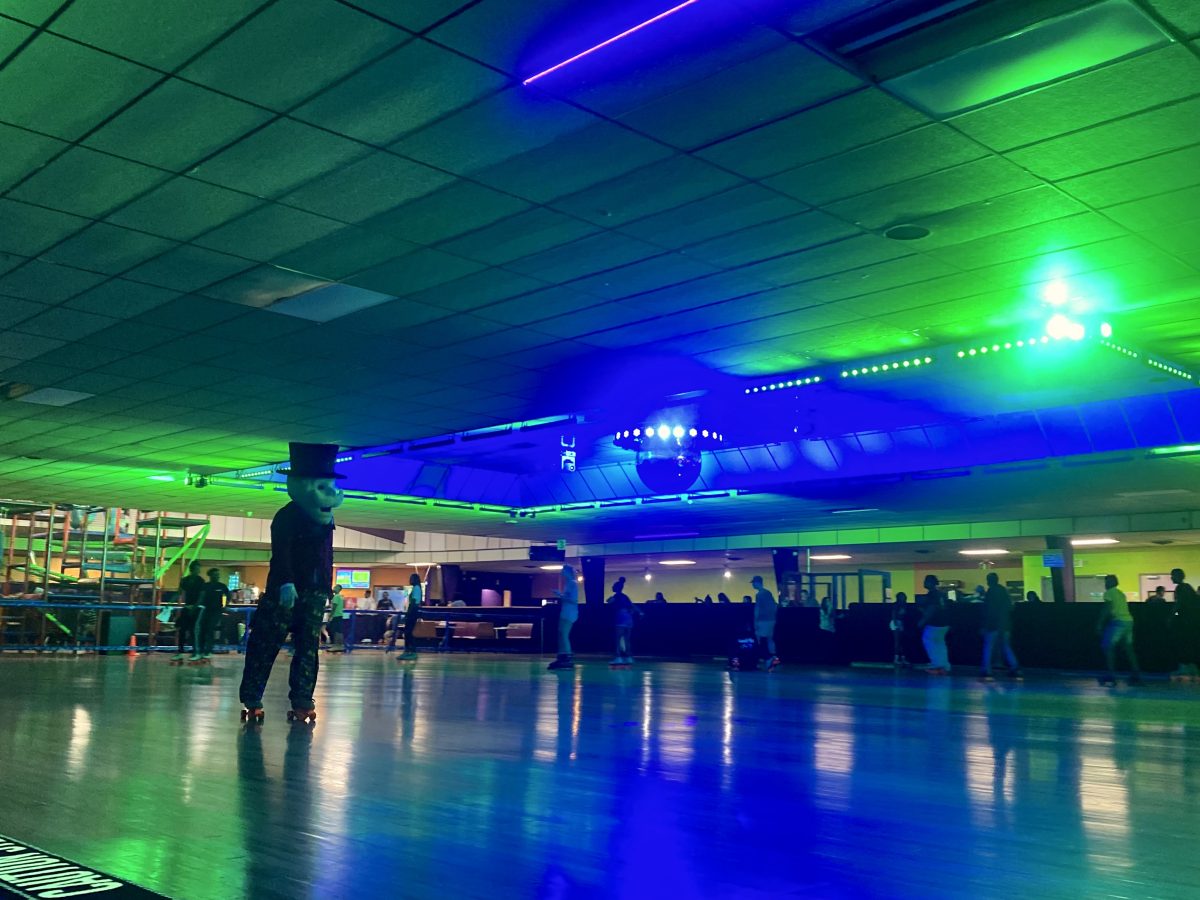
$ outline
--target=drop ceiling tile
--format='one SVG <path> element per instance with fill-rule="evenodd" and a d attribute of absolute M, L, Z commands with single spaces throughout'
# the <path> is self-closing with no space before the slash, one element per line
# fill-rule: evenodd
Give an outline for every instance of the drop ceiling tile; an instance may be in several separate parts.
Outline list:
<path fill-rule="evenodd" d="M 0 298 L 0 328 L 7 329 L 39 314 L 46 310 L 46 304 L 4 296 Z"/>
<path fill-rule="evenodd" d="M 740 268 L 735 272 L 740 279 L 757 281 L 769 285 L 788 285 L 862 268 L 911 254 L 913 250 L 902 242 L 893 241 L 874 234 L 859 234 L 844 239 L 813 247 Z"/>
<path fill-rule="evenodd" d="M 621 116 L 621 121 L 640 131 L 682 148 L 691 149 L 728 137 L 862 87 L 862 81 L 847 71 L 797 43 L 782 40 L 779 46 L 740 64 L 719 71 L 707 78 Z"/>
<path fill-rule="evenodd" d="M 271 6 L 255 16 L 183 70 L 182 77 L 278 111 L 287 109 L 376 56 L 404 42 L 409 36 L 404 32 L 345 5 L 314 0 L 293 0 Z"/>
<path fill-rule="evenodd" d="M 1154 229 L 1167 225 L 1183 223 L 1195 219 L 1200 199 L 1200 184 L 1191 187 L 1105 208 L 1104 214 L 1125 227 L 1137 231 Z"/>
<path fill-rule="evenodd" d="M 0 191 L 6 190 L 21 179 L 40 168 L 50 159 L 65 150 L 69 145 L 54 138 L 0 123 L 0 146 L 4 146 L 4 153 L 0 158 Z"/>
<path fill-rule="evenodd" d="M 745 185 L 743 179 L 689 156 L 678 155 L 554 201 L 553 207 L 600 225 L 612 228 L 660 212 L 673 209 L 704 197 Z"/>
<path fill-rule="evenodd" d="M 546 144 L 561 135 L 587 127 L 597 121 L 595 117 L 566 104 L 518 91 L 514 88 L 486 98 L 402 138 L 390 147 L 397 153 L 457 174 L 469 174 Z M 480 140 L 479 135 L 487 135 L 487 140 Z"/>
<path fill-rule="evenodd" d="M 449 174 L 386 152 L 375 152 L 353 163 L 314 180 L 285 196 L 282 202 L 350 223 L 358 223 L 399 205 L 429 194 L 455 179 Z"/>
<path fill-rule="evenodd" d="M 265 0 L 211 0 L 205 3 L 202 15 L 197 15 L 195 5 L 187 0 L 122 0 L 121 14 L 116 16 L 107 0 L 77 0 L 67 5 L 63 13 L 50 25 L 53 31 L 145 65 L 169 71 L 177 67 L 263 4 Z"/>
<path fill-rule="evenodd" d="M 259 265 L 203 288 L 204 295 L 244 307 L 262 308 L 269 306 L 278 300 L 297 295 L 327 284 L 324 280 L 297 272 L 279 268 L 271 265 Z"/>
<path fill-rule="evenodd" d="M 487 305 L 543 288 L 544 284 L 536 279 L 499 269 L 489 268 L 411 295 L 407 299 L 426 305 L 435 306 L 451 311 L 475 310 L 482 306 L 481 314 L 485 314 Z"/>
<path fill-rule="evenodd" d="M 747 184 L 684 205 L 619 226 L 620 231 L 660 246 L 676 249 L 767 222 L 794 216 L 804 211 L 807 207 L 793 199 L 755 184 Z"/>
<path fill-rule="evenodd" d="M 953 126 L 987 146 L 1003 151 L 1055 137 L 1200 92 L 1200 61 L 1182 46 L 1173 45 L 1128 59 L 954 118 Z"/>
<path fill-rule="evenodd" d="M 586 128 L 565 135 L 544 146 L 529 150 L 519 156 L 478 171 L 474 176 L 480 182 L 527 199 L 542 202 L 566 195 L 670 156 L 669 148 L 628 130 L 606 122 L 599 122 Z"/>
<path fill-rule="evenodd" d="M 104 280 L 103 276 L 67 266 L 56 265 L 38 260 L 32 260 L 25 265 L 0 277 L 0 294 L 48 304 L 61 302 L 94 286 Z"/>
<path fill-rule="evenodd" d="M 177 248 L 126 273 L 129 279 L 169 288 L 182 292 L 193 292 L 251 267 L 253 262 L 202 248 L 185 245 Z"/>
<path fill-rule="evenodd" d="M 931 229 L 931 235 L 923 241 L 922 251 L 976 239 L 988 235 L 1022 228 L 1084 212 L 1084 206 L 1047 184 L 1025 190 L 1019 191 L 921 218 L 921 224 Z"/>
<path fill-rule="evenodd" d="M 482 308 L 475 311 L 479 317 L 510 325 L 526 325 L 567 313 L 595 306 L 603 302 L 594 295 L 584 294 L 564 287 L 550 287 Z"/>
<path fill-rule="evenodd" d="M 175 246 L 175 242 L 144 233 L 99 222 L 69 238 L 45 253 L 43 257 L 45 261 L 108 274 L 116 274 L 161 254 Z"/>
<path fill-rule="evenodd" d="M 1200 143 L 1193 146 L 1061 181 L 1058 186 L 1073 196 L 1095 208 L 1101 208 L 1154 195 L 1181 188 L 1191 187 L 1200 182 Z"/>
<path fill-rule="evenodd" d="M 8 16 L 34 26 L 40 25 L 62 6 L 63 0 L 6 0 L 4 7 L 4 14 Z"/>
<path fill-rule="evenodd" d="M 0 358 L 5 358 L 21 360 L 30 360 L 63 346 L 66 342 L 62 340 L 24 333 L 14 330 L 0 332 Z"/>
<path fill-rule="evenodd" d="M 756 178 L 770 175 L 871 143 L 927 123 L 929 119 L 878 89 L 870 88 L 836 99 L 781 120 L 720 142 L 698 151 L 697 155 L 746 176 Z"/>
<path fill-rule="evenodd" d="M 1042 178 L 1059 180 L 1191 145 L 1197 142 L 1196 122 L 1200 116 L 1200 98 L 1193 98 L 1072 133 L 1010 152 L 1007 158 Z"/>
<path fill-rule="evenodd" d="M 198 179 L 265 198 L 274 197 L 297 187 L 302 183 L 355 160 L 369 152 L 361 145 L 288 119 L 279 119 L 243 139 L 196 168 L 190 174 Z"/>
<path fill-rule="evenodd" d="M 572 289 L 607 299 L 616 299 L 681 283 L 688 283 L 716 273 L 717 269 L 711 265 L 678 253 L 669 253 L 631 264 L 571 282 Z"/>
<path fill-rule="evenodd" d="M 449 186 L 410 202 L 398 206 L 367 221 L 365 226 L 417 244 L 431 245 L 525 211 L 530 207 L 525 201 L 486 187 L 460 180 Z"/>
<path fill-rule="evenodd" d="M 343 227 L 340 222 L 297 209 L 276 204 L 267 204 L 198 237 L 193 242 L 199 246 L 262 261 L 267 260 L 339 230 Z"/>
<path fill-rule="evenodd" d="M 401 258 L 363 271 L 346 279 L 347 283 L 394 296 L 402 297 L 466 275 L 483 268 L 481 264 L 430 249 L 424 248 Z"/>
<path fill-rule="evenodd" d="M 1091 212 L 1083 212 L 971 240 L 932 248 L 923 248 L 923 252 L 957 267 L 966 270 L 1018 259 L 1032 258 L 1041 253 L 1049 253 L 1108 239 L 1123 233 L 1121 228 L 1102 216 Z"/>
<path fill-rule="evenodd" d="M 241 137 L 272 118 L 272 114 L 264 110 L 177 79 L 171 79 L 158 86 L 85 140 L 87 146 L 173 171 L 184 171 L 205 157 Z"/>
<path fill-rule="evenodd" d="M 386 145 L 507 85 L 508 78 L 471 60 L 424 41 L 413 41 L 321 94 L 292 113 L 294 117 L 376 145 Z"/>
<path fill-rule="evenodd" d="M 915 178 L 983 157 L 987 151 L 945 126 L 929 125 L 820 161 L 784 172 L 765 180 L 764 184 L 812 205 L 822 205 Z"/>
<path fill-rule="evenodd" d="M 415 251 L 418 246 L 383 233 L 353 226 L 348 226 L 338 231 L 284 254 L 272 261 L 278 266 L 332 281 L 340 280 L 352 274 Z"/>
<path fill-rule="evenodd" d="M 735 266 L 791 252 L 858 233 L 857 228 L 818 211 L 810 211 L 793 217 L 746 228 L 741 231 L 686 248 L 683 252 L 698 259 L 720 266 Z"/>
<path fill-rule="evenodd" d="M 509 262 L 505 268 L 552 283 L 560 282 L 617 267 L 638 260 L 661 254 L 662 248 L 612 232 L 603 232 Z"/>
<path fill-rule="evenodd" d="M 34 256 L 88 225 L 90 221 L 80 217 L 7 199 L 0 198 L 0 250 L 24 256 Z"/>
<path fill-rule="evenodd" d="M 834 214 L 872 229 L 903 223 L 929 224 L 924 220 L 933 215 L 1014 192 L 1038 186 L 1040 182 L 1017 166 L 1000 158 L 987 157 L 828 205 L 826 209 Z"/>
<path fill-rule="evenodd" d="M 493 265 L 500 265 L 539 251 L 562 245 L 578 238 L 598 232 L 598 228 L 590 224 L 543 207 L 534 207 L 440 244 L 440 249 Z"/>
<path fill-rule="evenodd" d="M 21 323 L 20 327 L 23 332 L 40 336 L 68 340 L 75 340 L 116 324 L 118 320 L 110 317 L 91 314 L 67 307 L 55 307 Z"/>
<path fill-rule="evenodd" d="M 152 85 L 161 76 L 151 70 L 43 32 L 0 71 L 0 96 L 4 96 L 3 119 L 10 124 L 28 128 L 70 141 L 77 139 Z"/>
<path fill-rule="evenodd" d="M 165 180 L 169 176 L 158 170 L 78 146 L 72 148 L 8 193 L 11 198 L 87 217 L 98 218 Z"/>
<path fill-rule="evenodd" d="M 71 308 L 98 314 L 127 318 L 164 304 L 176 297 L 176 292 L 117 278 L 108 281 L 72 298 L 66 305 Z"/>
<path fill-rule="evenodd" d="M 130 320 L 135 323 L 151 325 L 180 332 L 199 333 L 207 329 L 224 329 L 231 321 L 240 321 L 246 310 L 234 304 L 192 294 L 179 297 L 145 312 Z M 227 343 L 235 335 L 225 334 L 223 338 Z"/>
<path fill-rule="evenodd" d="M 111 215 L 108 220 L 116 224 L 162 236 L 174 240 L 185 241 L 222 224 L 262 203 L 258 198 L 184 177 L 172 179 Z"/>

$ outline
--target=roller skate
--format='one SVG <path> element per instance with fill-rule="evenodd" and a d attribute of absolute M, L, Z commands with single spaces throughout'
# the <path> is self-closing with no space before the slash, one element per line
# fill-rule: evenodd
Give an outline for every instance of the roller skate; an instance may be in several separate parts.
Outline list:
<path fill-rule="evenodd" d="M 547 670 L 568 670 L 574 668 L 573 658 L 572 654 L 560 654 L 556 655 L 556 659 L 547 666 Z"/>
<path fill-rule="evenodd" d="M 405 650 L 396 658 L 398 662 L 414 661 L 418 659 L 418 653 L 414 650 Z"/>
<path fill-rule="evenodd" d="M 629 669 L 633 659 L 618 655 L 611 660 L 609 664 L 610 669 Z"/>
<path fill-rule="evenodd" d="M 180 666 L 185 664 L 188 658 L 186 653 L 181 652 L 172 656 L 169 663 L 173 666 Z"/>
<path fill-rule="evenodd" d="M 240 718 L 243 723 L 254 724 L 262 724 L 264 717 L 264 711 L 262 707 L 246 707 L 242 709 Z"/>
<path fill-rule="evenodd" d="M 1019 682 L 1024 682 L 1024 676 L 1023 672 L 1019 669 L 1015 669 L 1010 671 L 1009 676 L 1012 681 Z"/>
<path fill-rule="evenodd" d="M 294 724 L 315 725 L 317 719 L 316 710 L 313 708 L 304 709 L 294 708 L 288 711 L 287 716 L 287 721 Z"/>
<path fill-rule="evenodd" d="M 777 656 L 772 656 L 767 663 L 766 671 L 769 673 L 775 671 L 781 664 L 781 659 Z"/>
<path fill-rule="evenodd" d="M 193 654 L 187 662 L 188 665 L 193 666 L 198 666 L 209 665 L 211 664 L 208 658 L 201 654 Z"/>

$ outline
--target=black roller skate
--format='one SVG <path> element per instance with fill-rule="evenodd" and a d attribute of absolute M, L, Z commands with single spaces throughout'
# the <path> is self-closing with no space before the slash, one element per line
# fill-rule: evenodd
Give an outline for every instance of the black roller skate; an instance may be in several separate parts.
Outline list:
<path fill-rule="evenodd" d="M 549 670 L 568 670 L 574 668 L 573 658 L 572 654 L 563 654 L 559 653 L 553 662 L 550 663 L 547 668 Z"/>
<path fill-rule="evenodd" d="M 264 719 L 264 711 L 262 707 L 244 707 L 241 712 L 241 720 L 243 723 L 256 724 L 261 724 Z"/>
<path fill-rule="evenodd" d="M 315 725 L 317 718 L 316 710 L 313 708 L 304 709 L 294 708 L 287 713 L 287 720 L 291 723 L 296 724 Z"/>

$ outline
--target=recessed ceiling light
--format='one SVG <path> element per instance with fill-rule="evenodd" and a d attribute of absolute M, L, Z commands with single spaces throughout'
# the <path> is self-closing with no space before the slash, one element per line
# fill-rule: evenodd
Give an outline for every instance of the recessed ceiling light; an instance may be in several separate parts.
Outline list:
<path fill-rule="evenodd" d="M 431 562 L 411 562 L 404 565 L 411 567 L 431 566 L 435 564 Z"/>
<path fill-rule="evenodd" d="M 923 239 L 930 236 L 931 230 L 923 226 L 912 224 L 899 224 L 889 228 L 884 232 L 884 236 L 890 239 L 898 241 L 911 241 Z"/>
<path fill-rule="evenodd" d="M 852 559 L 851 555 L 847 554 L 814 554 L 809 557 L 811 560 L 818 561 L 841 560 Z"/>
<path fill-rule="evenodd" d="M 660 560 L 659 563 L 666 566 L 686 566 L 695 564 L 695 560 L 677 559 L 671 560 Z"/>
<path fill-rule="evenodd" d="M 293 296 L 281 299 L 266 307 L 268 311 L 322 323 L 330 321 L 396 299 L 391 295 L 340 283 L 322 285 Z"/>
<path fill-rule="evenodd" d="M 563 565 L 561 564 L 552 564 L 548 565 L 543 565 L 539 568 L 546 571 L 562 571 Z"/>
<path fill-rule="evenodd" d="M 1120 542 L 1118 539 L 1107 537 L 1095 538 L 1072 539 L 1070 542 L 1073 546 L 1095 546 L 1116 544 Z"/>
<path fill-rule="evenodd" d="M 1008 553 L 1008 550 L 1000 548 L 986 548 L 984 549 L 968 549 L 958 551 L 960 555 L 975 556 L 1004 555 Z"/>
<path fill-rule="evenodd" d="M 174 482 L 175 480 L 174 476 L 167 474 L 156 474 L 156 475 L 147 476 L 149 480 L 160 482 Z"/>
<path fill-rule="evenodd" d="M 832 515 L 853 514 L 870 512 L 879 511 L 879 508 L 846 508 L 844 509 L 833 509 L 829 511 Z"/>

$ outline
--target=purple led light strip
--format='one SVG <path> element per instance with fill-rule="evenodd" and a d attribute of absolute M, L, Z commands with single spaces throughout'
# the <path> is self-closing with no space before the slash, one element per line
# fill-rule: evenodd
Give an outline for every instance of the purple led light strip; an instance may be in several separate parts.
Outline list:
<path fill-rule="evenodd" d="M 685 1 L 655 16 L 571 57 L 524 80 L 521 84 L 528 86 L 539 79 L 571 64 L 668 17 L 699 1 L 700 0 L 683 0 Z"/>

